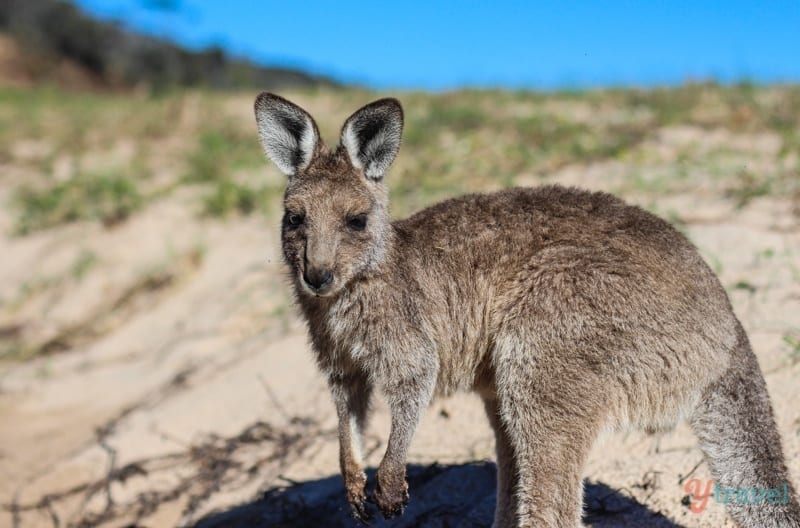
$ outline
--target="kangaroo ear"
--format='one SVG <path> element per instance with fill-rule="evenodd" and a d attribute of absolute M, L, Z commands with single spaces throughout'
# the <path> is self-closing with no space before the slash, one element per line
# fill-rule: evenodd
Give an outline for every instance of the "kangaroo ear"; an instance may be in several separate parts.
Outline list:
<path fill-rule="evenodd" d="M 260 141 L 265 153 L 278 167 L 286 176 L 291 176 L 308 167 L 318 146 L 319 140 L 319 131 L 312 117 L 300 107 L 281 97 L 264 91 L 257 98 L 255 102 L 255 113 Z"/>
<path fill-rule="evenodd" d="M 377 181 L 381 180 L 395 158 L 400 146 L 403 124 L 403 113 L 401 105 L 396 99 L 388 98 L 370 103 L 357 111 L 346 120 L 341 132 L 341 142 L 344 146 L 353 165 L 357 168 L 363 169 L 367 178 Z"/>

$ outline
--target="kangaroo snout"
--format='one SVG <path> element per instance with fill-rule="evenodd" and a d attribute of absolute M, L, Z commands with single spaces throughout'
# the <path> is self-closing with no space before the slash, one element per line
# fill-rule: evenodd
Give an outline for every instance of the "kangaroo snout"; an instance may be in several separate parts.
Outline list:
<path fill-rule="evenodd" d="M 329 234 L 311 233 L 308 238 L 305 249 L 303 267 L 301 267 L 303 287 L 309 293 L 316 296 L 323 296 L 331 293 L 334 281 L 334 271 L 336 259 L 336 248 L 338 244 L 330 240 L 336 237 Z"/>
<path fill-rule="evenodd" d="M 332 284 L 334 276 L 332 270 L 328 268 L 309 268 L 303 274 L 303 279 L 307 286 L 316 294 L 322 293 Z"/>

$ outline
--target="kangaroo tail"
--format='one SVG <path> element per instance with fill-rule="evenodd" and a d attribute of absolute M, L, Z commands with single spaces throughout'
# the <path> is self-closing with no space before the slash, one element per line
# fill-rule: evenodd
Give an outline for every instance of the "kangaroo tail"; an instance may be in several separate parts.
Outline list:
<path fill-rule="evenodd" d="M 742 528 L 800 528 L 800 508 L 785 464 L 780 441 L 764 379 L 744 330 L 740 328 L 736 348 L 732 354 L 730 366 L 724 375 L 706 389 L 692 415 L 691 424 L 698 438 L 715 482 L 715 498 L 724 502 L 729 513 Z"/>

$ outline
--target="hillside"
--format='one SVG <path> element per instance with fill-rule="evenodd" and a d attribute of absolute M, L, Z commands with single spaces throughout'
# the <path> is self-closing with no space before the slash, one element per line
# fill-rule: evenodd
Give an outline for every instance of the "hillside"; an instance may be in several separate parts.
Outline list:
<path fill-rule="evenodd" d="M 45 83 L 71 88 L 117 89 L 136 86 L 143 86 L 156 90 L 178 87 L 203 87 L 221 89 L 256 87 L 271 89 L 328 86 L 335 84 L 332 80 L 293 69 L 260 66 L 250 61 L 231 57 L 218 47 L 200 51 L 190 51 L 168 41 L 135 33 L 118 24 L 95 20 L 70 3 L 62 0 L 1 0 L 0 5 L 0 85 L 24 86 Z"/>
<path fill-rule="evenodd" d="M 81 93 L 50 88 L 0 88 L 0 396 L 0 526 L 202 527 L 349 526 L 338 467 L 334 411 L 313 361 L 285 279 L 279 251 L 278 230 L 285 177 L 265 161 L 257 141 L 252 106 L 256 90 L 231 93 L 202 90 L 163 93 Z M 557 183 L 613 192 L 672 221 L 694 242 L 727 289 L 764 368 L 793 478 L 800 484 L 800 150 L 800 86 L 700 85 L 658 90 L 615 90 L 572 93 L 469 91 L 442 94 L 365 92 L 354 89 L 281 90 L 317 117 L 323 138 L 334 143 L 343 120 L 357 107 L 384 95 L 398 96 L 407 111 L 403 147 L 388 177 L 393 215 L 399 218 L 445 197 L 518 185 Z M 633 432 L 612 434 L 592 453 L 587 470 L 587 521 L 590 526 L 727 526 L 721 506 L 711 501 L 705 513 L 693 515 L 685 505 L 684 477 L 710 478 L 692 434 L 684 426 L 672 433 L 654 436 Z M 395 526 L 489 526 L 493 497 L 493 438 L 477 398 L 460 395 L 432 406 L 411 445 L 411 506 Z M 377 405 L 364 448 L 373 468 L 384 449 L 390 420 L 384 404 Z"/>

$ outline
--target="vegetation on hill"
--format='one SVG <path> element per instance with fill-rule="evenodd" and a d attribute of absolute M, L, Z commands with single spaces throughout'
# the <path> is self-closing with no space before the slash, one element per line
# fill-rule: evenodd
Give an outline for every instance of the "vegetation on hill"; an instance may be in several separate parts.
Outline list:
<path fill-rule="evenodd" d="M 432 202 L 462 192 L 549 181 L 557 173 L 615 161 L 613 189 L 628 195 L 631 191 L 720 191 L 740 206 L 765 194 L 797 195 L 800 205 L 800 87 L 721 86 L 705 84 L 658 90 L 613 90 L 581 93 L 491 92 L 468 91 L 435 95 L 416 93 L 401 94 L 407 113 L 402 153 L 389 178 L 396 213 L 406 214 Z M 66 93 L 45 89 L 0 89 L 0 162 L 34 169 L 33 174 L 13 184 L 17 233 L 24 234 L 74 221 L 96 219 L 110 225 L 123 221 L 149 202 L 186 187 L 198 194 L 198 212 L 209 215 L 248 214 L 276 206 L 284 178 L 265 160 L 257 141 L 250 108 L 255 91 L 233 96 L 201 91 L 155 97 Z M 298 92 L 296 96 L 317 117 L 329 143 L 335 143 L 338 128 L 349 112 L 378 95 L 351 89 L 318 92 Z M 575 182 L 591 186 L 599 182 Z"/>
<path fill-rule="evenodd" d="M 117 24 L 95 20 L 70 3 L 62 0 L 1 0 L 0 5 L 0 31 L 9 35 L 17 42 L 27 57 L 22 62 L 28 76 L 34 81 L 59 81 L 53 78 L 56 65 L 65 60 L 70 61 L 86 72 L 97 86 L 119 87 L 144 84 L 157 90 L 178 86 L 199 86 L 215 88 L 260 87 L 271 89 L 294 87 L 306 87 L 334 84 L 331 80 L 292 69 L 263 67 L 246 60 L 233 58 L 216 46 L 203 51 L 189 51 L 171 42 L 134 33 Z"/>

